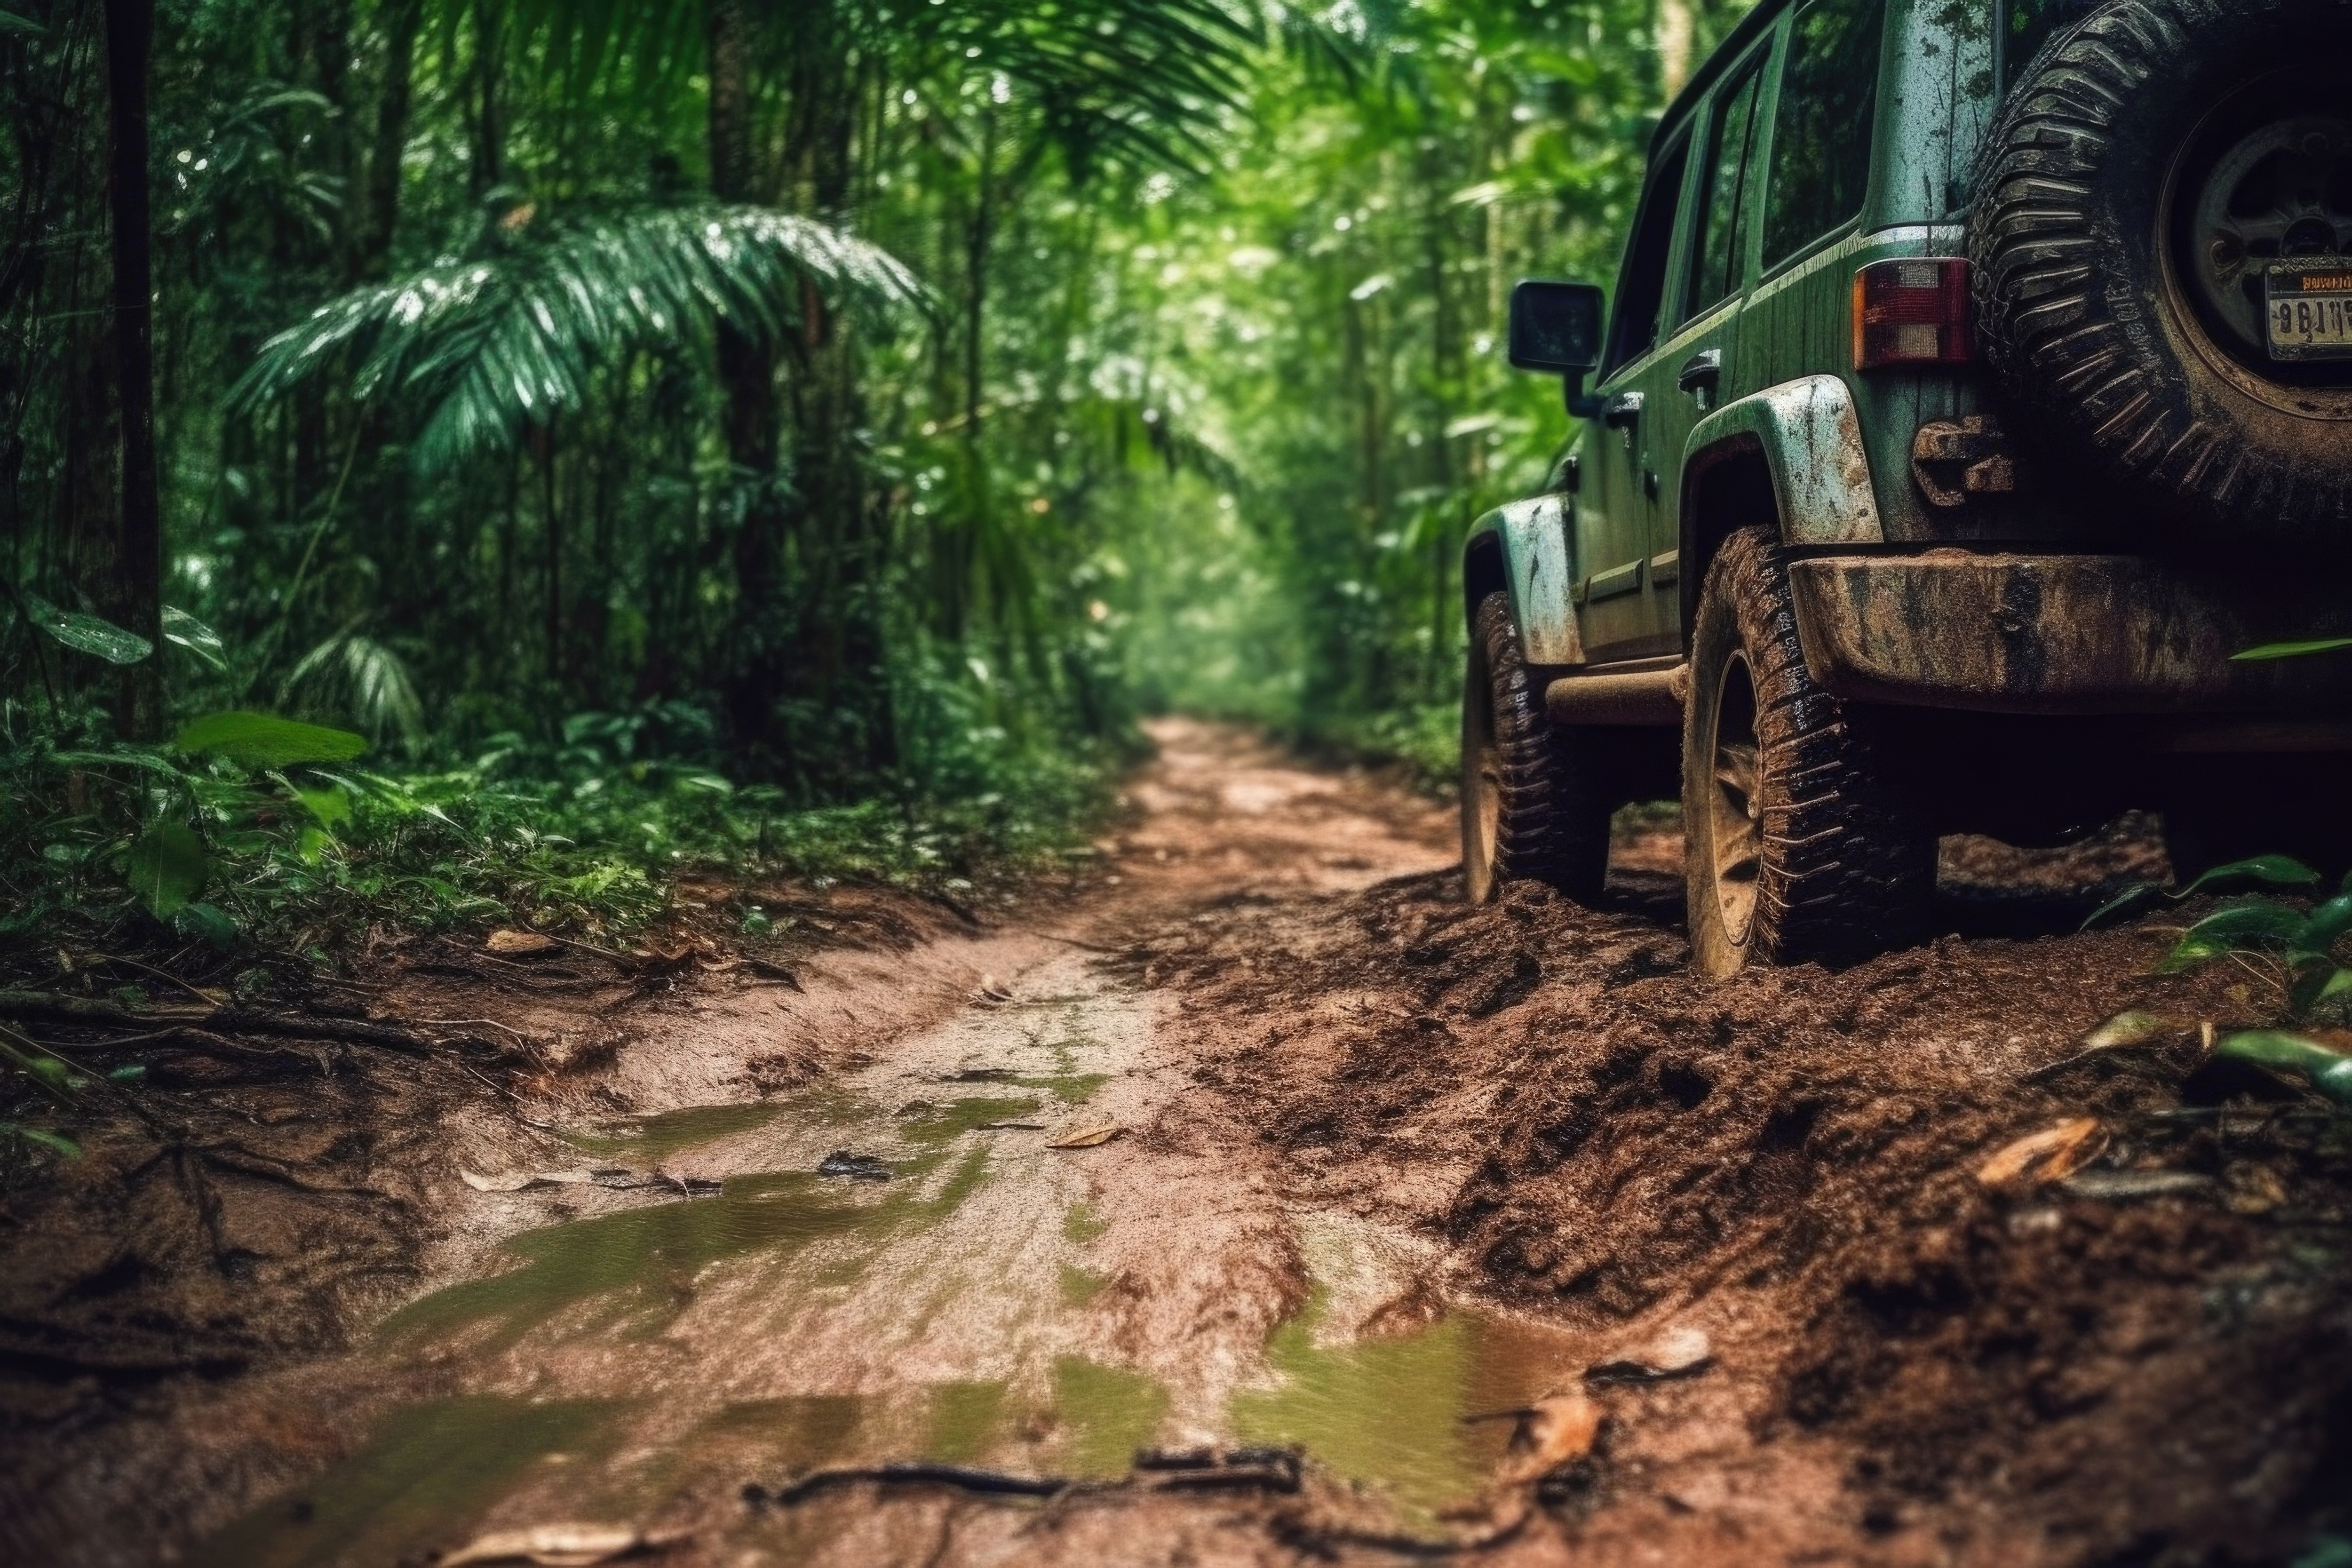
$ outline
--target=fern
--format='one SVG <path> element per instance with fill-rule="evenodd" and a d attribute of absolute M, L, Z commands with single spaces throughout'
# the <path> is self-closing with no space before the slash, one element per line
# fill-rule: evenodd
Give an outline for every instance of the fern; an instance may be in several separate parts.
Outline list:
<path fill-rule="evenodd" d="M 430 408 L 415 450 L 420 464 L 437 468 L 472 452 L 511 444 L 520 429 L 584 404 L 592 371 L 634 346 L 675 340 L 689 321 L 716 316 L 756 335 L 772 337 L 795 321 L 803 281 L 894 304 L 919 301 L 922 289 L 907 268 L 883 250 L 818 222 L 757 207 L 702 205 L 653 209 L 533 233 L 525 217 L 496 253 L 349 293 L 265 343 L 230 396 L 245 407 L 288 395 L 357 354 L 351 391 L 362 400 L 384 392 L 423 398 Z"/>

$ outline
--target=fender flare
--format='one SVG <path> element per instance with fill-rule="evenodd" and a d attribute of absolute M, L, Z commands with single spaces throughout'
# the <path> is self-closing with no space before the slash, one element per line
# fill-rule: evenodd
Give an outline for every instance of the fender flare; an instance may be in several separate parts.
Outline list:
<path fill-rule="evenodd" d="M 1730 402 L 1697 422 L 1685 443 L 1682 470 L 1679 542 L 1686 577 L 1703 574 L 1708 540 L 1696 502 L 1699 485 L 1710 468 L 1735 457 L 1760 452 L 1770 474 L 1782 542 L 1793 546 L 1883 544 L 1885 536 L 1867 455 L 1852 393 L 1841 377 L 1822 374 L 1790 381 Z"/>
<path fill-rule="evenodd" d="M 1523 658 L 1530 667 L 1580 666 L 1584 661 L 1570 595 L 1574 581 L 1570 533 L 1573 527 L 1573 495 L 1555 493 L 1511 502 L 1482 515 L 1472 526 L 1463 552 L 1467 614 L 1475 616 L 1475 600 L 1498 584 L 1507 592 Z M 1481 557 L 1490 552 L 1496 559 L 1482 563 Z"/>

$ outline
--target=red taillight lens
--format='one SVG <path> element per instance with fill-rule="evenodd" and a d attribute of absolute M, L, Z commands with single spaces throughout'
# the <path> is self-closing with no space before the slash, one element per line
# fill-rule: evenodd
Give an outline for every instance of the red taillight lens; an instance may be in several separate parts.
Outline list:
<path fill-rule="evenodd" d="M 1969 321 L 1969 263 L 1958 258 L 1921 258 L 1882 261 L 1861 268 L 1854 276 L 1853 333 L 1855 368 L 1864 370 L 1889 364 L 1967 363 L 1974 357 Z"/>

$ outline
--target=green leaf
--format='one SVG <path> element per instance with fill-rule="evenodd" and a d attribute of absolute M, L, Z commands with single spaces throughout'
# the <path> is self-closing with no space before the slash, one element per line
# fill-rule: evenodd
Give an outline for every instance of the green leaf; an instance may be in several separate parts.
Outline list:
<path fill-rule="evenodd" d="M 165 919 L 181 910 L 202 889 L 209 870 L 203 843 L 190 827 L 181 823 L 161 820 L 151 824 L 131 847 L 127 867 L 132 889 L 153 914 Z"/>
<path fill-rule="evenodd" d="M 2321 880 L 2319 874 L 2302 863 L 2286 856 L 2266 855 L 2211 868 L 2170 896 L 2183 900 L 2212 882 L 2240 878 L 2285 886 L 2314 886 Z"/>
<path fill-rule="evenodd" d="M 368 748 L 366 740 L 355 733 L 267 715 L 236 711 L 211 714 L 191 722 L 171 742 L 183 752 L 219 754 L 250 767 L 261 768 L 345 760 L 360 755 Z"/>
<path fill-rule="evenodd" d="M 352 807 L 350 794 L 340 785 L 319 791 L 297 787 L 295 791 L 302 805 L 323 828 L 331 831 L 352 818 Z"/>
<path fill-rule="evenodd" d="M 2306 1037 L 2280 1030 L 2252 1030 L 2236 1032 L 2222 1037 L 2215 1046 L 2214 1054 L 2304 1076 L 2319 1091 L 2340 1103 L 2352 1107 L 2352 1058 Z"/>
<path fill-rule="evenodd" d="M 320 862 L 324 848 L 333 841 L 331 836 L 317 826 L 306 826 L 301 829 L 297 840 L 297 854 L 306 864 L 316 865 Z"/>
<path fill-rule="evenodd" d="M 128 765 L 164 774 L 175 780 L 182 778 L 181 772 L 168 761 L 152 752 L 127 751 L 107 752 L 81 751 L 50 752 L 50 761 L 70 766 L 96 766 Z"/>
<path fill-rule="evenodd" d="M 148 1069 L 144 1064 L 128 1064 L 111 1068 L 106 1075 L 109 1081 L 120 1084 L 137 1082 L 144 1079 Z"/>
<path fill-rule="evenodd" d="M 2352 973 L 2322 961 L 2297 975 L 2289 991 L 2290 1010 L 2296 1015 L 2307 1015 L 2326 1002 L 2352 990 Z"/>
<path fill-rule="evenodd" d="M 2341 893 L 2312 910 L 2299 942 L 2315 952 L 2326 952 L 2348 931 L 2352 931 L 2352 893 Z"/>
<path fill-rule="evenodd" d="M 2230 656 L 2233 661 L 2258 661 L 2300 657 L 2352 647 L 2352 637 L 2326 638 L 2262 645 Z"/>
<path fill-rule="evenodd" d="M 2291 942 L 2304 933 L 2307 921 L 2303 912 L 2265 899 L 2231 905 L 2208 915 L 2189 927 L 2187 939 L 2219 942 L 2236 948 L 2276 946 Z"/>
<path fill-rule="evenodd" d="M 162 610 L 162 627 L 166 640 L 188 650 L 216 671 L 226 668 L 226 648 L 217 633 L 188 614 L 167 605 Z"/>
<path fill-rule="evenodd" d="M 2156 883 L 2142 881 L 2130 885 L 2091 913 L 2078 929 L 2086 931 L 2110 916 L 2162 893 L 2163 889 Z"/>
<path fill-rule="evenodd" d="M 154 646 L 146 639 L 95 616 L 65 609 L 29 591 L 18 590 L 35 625 L 65 646 L 119 665 L 136 664 L 152 655 Z"/>
<path fill-rule="evenodd" d="M 64 1136 L 44 1130 L 12 1122 L 0 1122 L 0 1134 L 48 1149 L 68 1158 L 79 1158 L 81 1152 L 78 1144 Z"/>
<path fill-rule="evenodd" d="M 226 950 L 234 946 L 237 936 L 237 929 L 233 920 L 218 908 L 208 903 L 194 902 L 179 910 L 173 919 L 174 929 L 184 936 L 202 941 L 217 949 Z"/>

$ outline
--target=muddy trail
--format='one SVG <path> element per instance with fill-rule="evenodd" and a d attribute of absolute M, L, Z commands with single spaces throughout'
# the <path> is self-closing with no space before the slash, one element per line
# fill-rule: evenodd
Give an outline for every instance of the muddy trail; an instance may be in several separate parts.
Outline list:
<path fill-rule="evenodd" d="M 1476 910 L 1461 903 L 1450 813 L 1364 775 L 1314 769 L 1233 731 L 1169 720 L 1123 826 L 1070 874 L 985 911 L 856 889 L 687 889 L 714 912 L 756 895 L 783 936 L 749 954 L 681 927 L 625 957 L 522 940 L 367 937 L 302 1036 L 186 1028 L 149 1049 L 156 1090 L 68 1171 L 7 1193 L 0 1217 L 0 1559 L 272 1565 L 651 1559 L 667 1563 L 1541 1562 L 2191 1564 L 2323 1562 L 2352 1526 L 2352 1167 L 2345 1126 L 2281 1083 L 2205 1060 L 2194 1025 L 2123 1050 L 2084 1051 L 2085 1031 L 2126 1006 L 2226 1024 L 2259 1011 L 2243 973 L 2150 977 L 2168 935 L 2152 923 L 2068 935 L 2118 880 L 2163 869 L 2151 837 L 2128 826 L 2064 853 L 1948 845 L 1940 940 L 1840 973 L 1801 968 L 1708 985 L 1685 973 L 1673 825 L 1629 823 L 1601 910 L 1527 888 Z M 2053 1128 L 2061 1152 L 2000 1181 L 1986 1163 Z"/>

